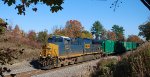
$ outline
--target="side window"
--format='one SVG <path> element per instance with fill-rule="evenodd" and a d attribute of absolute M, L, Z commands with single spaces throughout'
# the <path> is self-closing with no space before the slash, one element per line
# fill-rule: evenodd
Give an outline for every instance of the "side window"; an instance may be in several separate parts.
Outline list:
<path fill-rule="evenodd" d="M 53 39 L 52 38 L 48 38 L 48 43 L 52 43 L 53 41 Z"/>
<path fill-rule="evenodd" d="M 63 42 L 63 39 L 61 38 L 55 38 L 55 42 Z"/>
<path fill-rule="evenodd" d="M 64 44 L 69 44 L 70 41 L 65 39 L 64 40 Z"/>
<path fill-rule="evenodd" d="M 77 40 L 74 38 L 72 39 L 71 40 L 71 44 L 76 45 L 77 44 Z"/>

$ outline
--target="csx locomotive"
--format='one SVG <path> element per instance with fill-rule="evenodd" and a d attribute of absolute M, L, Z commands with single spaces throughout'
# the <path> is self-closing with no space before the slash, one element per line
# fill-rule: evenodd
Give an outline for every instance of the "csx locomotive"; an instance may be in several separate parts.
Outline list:
<path fill-rule="evenodd" d="M 76 63 L 85 61 L 99 58 L 105 55 L 117 53 L 120 53 L 135 49 L 136 49 L 137 45 L 137 43 L 131 42 L 124 42 L 108 40 L 94 40 L 86 38 L 71 38 L 63 36 L 53 36 L 50 38 L 48 38 L 48 43 L 42 47 L 42 51 L 40 53 L 40 57 L 38 61 L 40 69 L 50 69 L 56 67 L 66 66 L 67 65 Z"/>

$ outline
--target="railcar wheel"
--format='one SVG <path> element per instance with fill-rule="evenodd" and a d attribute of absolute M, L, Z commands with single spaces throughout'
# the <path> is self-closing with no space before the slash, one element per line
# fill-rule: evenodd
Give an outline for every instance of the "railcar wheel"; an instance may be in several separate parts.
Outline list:
<path fill-rule="evenodd" d="M 68 61 L 64 61 L 64 66 L 67 66 L 69 62 Z"/>
<path fill-rule="evenodd" d="M 71 64 L 74 64 L 75 62 L 74 58 L 71 62 Z"/>
<path fill-rule="evenodd" d="M 59 62 L 56 66 L 57 68 L 61 67 L 61 62 Z"/>

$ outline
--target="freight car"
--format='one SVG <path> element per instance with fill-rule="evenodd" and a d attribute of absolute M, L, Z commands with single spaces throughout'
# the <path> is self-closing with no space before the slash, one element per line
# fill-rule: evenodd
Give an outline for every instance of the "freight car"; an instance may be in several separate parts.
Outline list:
<path fill-rule="evenodd" d="M 42 47 L 42 51 L 41 51 L 39 60 L 38 61 L 40 69 L 50 69 L 55 67 L 59 67 L 67 65 L 72 64 L 89 60 L 96 59 L 101 57 L 105 54 L 112 54 L 120 52 L 121 51 L 117 51 L 117 49 L 123 50 L 122 49 L 120 46 L 122 46 L 125 50 L 129 50 L 133 48 L 135 49 L 137 47 L 135 46 L 131 46 L 133 45 L 137 43 L 132 44 L 134 43 L 131 42 L 132 45 L 130 46 L 130 43 L 126 42 L 118 42 L 110 40 L 94 40 L 86 38 L 82 39 L 83 38 L 71 38 L 63 36 L 53 36 L 50 38 L 48 38 L 48 44 Z M 133 47 L 131 48 L 129 47 Z"/>

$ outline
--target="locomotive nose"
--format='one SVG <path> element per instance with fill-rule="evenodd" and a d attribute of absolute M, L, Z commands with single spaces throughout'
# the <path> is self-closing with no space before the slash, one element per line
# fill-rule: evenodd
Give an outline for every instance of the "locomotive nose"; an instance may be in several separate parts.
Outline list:
<path fill-rule="evenodd" d="M 47 45 L 45 45 L 42 47 L 42 51 L 40 53 L 40 57 L 45 58 L 48 56 L 50 56 L 49 52 L 51 51 L 51 47 Z"/>

